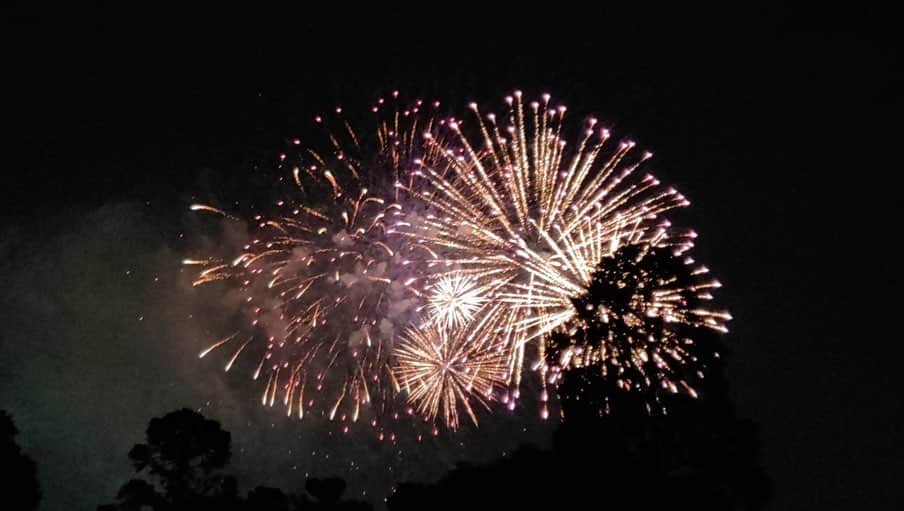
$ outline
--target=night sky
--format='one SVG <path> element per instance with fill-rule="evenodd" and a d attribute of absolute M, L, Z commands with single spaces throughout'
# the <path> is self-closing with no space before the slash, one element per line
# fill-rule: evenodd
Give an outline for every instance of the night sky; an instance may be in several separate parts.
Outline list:
<path fill-rule="evenodd" d="M 500 414 L 478 430 L 390 448 L 285 419 L 283 411 L 259 407 L 257 387 L 196 354 L 224 327 L 205 299 L 191 289 L 181 266 L 196 226 L 187 208 L 196 199 L 237 199 L 287 139 L 310 130 L 312 116 L 337 104 L 363 106 L 390 89 L 440 101 L 460 113 L 470 99 L 495 104 L 515 87 L 533 95 L 548 91 L 568 106 L 571 118 L 591 114 L 656 154 L 651 169 L 694 203 L 676 219 L 700 233 L 696 253 L 725 284 L 718 297 L 732 312 L 728 374 L 739 415 L 760 424 L 764 464 L 775 483 L 772 509 L 869 508 L 890 500 L 902 467 L 894 417 L 903 412 L 898 387 L 900 331 L 891 329 L 900 300 L 899 252 L 901 67 L 891 14 L 857 9 L 829 12 L 753 9 L 730 12 L 624 9 L 495 8 L 420 4 L 415 7 L 304 9 L 271 13 L 100 8 L 68 12 L 27 8 L 4 9 L 4 175 L 0 222 L 0 403 L 18 423 L 22 447 L 37 461 L 45 509 L 90 509 L 111 499 L 130 471 L 126 455 L 151 418 L 183 406 L 200 410 L 233 433 L 233 471 L 249 485 L 299 486 L 305 474 L 346 476 L 354 492 L 372 500 L 397 480 L 438 477 L 459 459 L 494 459 L 523 441 L 544 445 L 554 424 L 539 425 L 533 413 Z"/>

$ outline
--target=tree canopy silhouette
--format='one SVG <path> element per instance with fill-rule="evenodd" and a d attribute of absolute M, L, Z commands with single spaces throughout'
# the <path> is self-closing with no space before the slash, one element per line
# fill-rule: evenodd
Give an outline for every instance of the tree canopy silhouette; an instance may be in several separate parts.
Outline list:
<path fill-rule="evenodd" d="M 592 368 L 569 371 L 559 387 L 560 399 L 565 419 L 555 434 L 551 452 L 525 446 L 498 461 L 483 466 L 461 465 L 434 484 L 402 483 L 388 501 L 389 509 L 396 511 L 423 509 L 443 510 L 498 507 L 510 509 L 577 509 L 587 506 L 641 509 L 754 510 L 764 507 L 770 494 L 770 483 L 758 459 L 759 445 L 757 429 L 751 422 L 737 418 L 728 396 L 722 363 L 712 360 L 699 399 L 678 395 L 661 399 L 666 412 L 646 407 L 649 395 L 621 391 Z"/>
<path fill-rule="evenodd" d="M 187 409 L 182 409 L 151 420 L 146 432 L 146 443 L 136 444 L 129 453 L 129 458 L 137 472 L 146 478 L 131 480 L 120 488 L 115 504 L 100 507 L 106 510 L 134 510 L 150 508 L 154 510 L 207 509 L 238 509 L 237 483 L 234 478 L 220 473 L 230 459 L 230 434 L 222 429 L 218 422 L 204 418 L 201 414 Z"/>
<path fill-rule="evenodd" d="M 155 418 L 150 421 L 146 436 L 147 444 L 136 444 L 129 453 L 129 457 L 137 472 L 147 468 L 150 474 L 158 479 L 167 495 L 177 497 L 191 493 L 206 494 L 221 483 L 220 478 L 210 477 L 215 470 L 223 468 L 228 462 L 231 456 L 230 445 L 230 433 L 222 430 L 219 423 L 205 418 L 200 414 L 187 409 L 183 409 L 168 414 L 162 418 Z"/>
<path fill-rule="evenodd" d="M 228 511 L 232 510 L 277 511 L 316 511 L 325 510 L 365 511 L 373 508 L 366 503 L 340 500 L 347 484 L 339 478 L 313 479 L 306 480 L 307 494 L 288 494 L 277 488 L 259 486 L 249 491 L 245 500 L 239 496 L 235 478 L 223 473 L 231 457 L 231 434 L 222 429 L 219 423 L 191 410 L 182 409 L 151 420 L 147 429 L 145 443 L 136 444 L 129 453 L 129 459 L 140 476 L 125 483 L 118 491 L 115 503 L 99 506 L 99 511 L 156 511 L 207 510 Z"/>
<path fill-rule="evenodd" d="M 324 479 L 308 478 L 305 485 L 306 494 L 295 495 L 293 494 L 287 495 L 277 488 L 258 487 L 248 492 L 244 508 L 250 511 L 371 511 L 372 505 L 363 502 L 353 501 L 343 501 L 341 498 L 346 486 L 345 481 L 339 478 L 328 478 Z"/>
<path fill-rule="evenodd" d="M 0 471 L 3 475 L 3 496 L 4 508 L 16 511 L 35 510 L 40 502 L 41 494 L 34 461 L 23 453 L 15 440 L 18 431 L 10 415 L 4 411 L 0 411 Z"/>
<path fill-rule="evenodd" d="M 290 499 L 281 489 L 260 486 L 253 489 L 248 492 L 245 504 L 245 509 L 260 511 L 290 511 Z"/>
<path fill-rule="evenodd" d="M 305 501 L 306 506 L 302 506 L 297 509 L 349 511 L 366 511 L 373 508 L 369 504 L 357 501 L 342 501 L 341 497 L 346 487 L 345 481 L 339 478 L 332 477 L 323 479 L 309 478 L 306 482 L 305 488 L 308 494 L 315 498 L 315 502 Z"/>

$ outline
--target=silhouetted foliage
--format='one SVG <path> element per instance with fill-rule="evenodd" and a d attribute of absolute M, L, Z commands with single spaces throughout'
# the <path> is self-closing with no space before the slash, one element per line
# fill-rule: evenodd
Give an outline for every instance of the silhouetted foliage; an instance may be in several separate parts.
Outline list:
<path fill-rule="evenodd" d="M 289 497 L 279 489 L 260 486 L 248 492 L 244 508 L 249 510 L 262 511 L 289 511 L 290 507 Z"/>
<path fill-rule="evenodd" d="M 315 498 L 315 502 L 305 501 L 305 505 L 299 508 L 305 510 L 367 511 L 373 507 L 364 502 L 352 501 L 340 501 L 341 497 L 346 487 L 345 481 L 339 478 L 329 478 L 321 479 L 311 478 L 306 481 L 305 487 L 308 494 Z"/>
<path fill-rule="evenodd" d="M 237 493 L 237 483 L 233 477 L 218 473 L 230 460 L 230 434 L 220 428 L 220 424 L 188 409 L 172 412 L 161 418 L 152 419 L 146 432 L 146 443 L 135 445 L 129 453 L 129 458 L 137 472 L 146 474 L 146 479 L 133 479 L 122 486 L 117 495 L 117 503 L 99 508 L 109 510 L 130 510 L 151 509 L 156 511 L 190 509 L 197 510 L 212 509 L 225 510 L 238 508 L 240 503 Z"/>
<path fill-rule="evenodd" d="M 163 509 L 165 503 L 162 496 L 158 494 L 154 487 L 146 481 L 139 479 L 132 479 L 121 487 L 117 494 L 117 501 L 121 503 L 118 509 L 130 511 L 140 511 L 143 509 Z M 106 506 L 105 509 L 117 509 L 117 506 Z"/>
<path fill-rule="evenodd" d="M 392 511 L 423 509 L 442 510 L 477 508 L 530 509 L 575 509 L 579 507 L 643 509 L 750 510 L 761 509 L 768 500 L 770 484 L 758 460 L 759 445 L 756 427 L 751 422 L 737 419 L 728 398 L 720 364 L 714 364 L 704 386 L 701 400 L 678 395 L 664 400 L 666 413 L 647 412 L 645 395 L 626 392 L 614 392 L 610 383 L 601 379 L 598 372 L 569 371 L 559 389 L 566 419 L 556 432 L 551 452 L 523 446 L 504 459 L 484 466 L 461 465 L 433 485 L 403 483 L 387 502 Z M 611 413 L 600 413 L 601 395 L 610 395 Z"/>
<path fill-rule="evenodd" d="M 249 511 L 372 511 L 372 506 L 366 503 L 354 501 L 342 501 L 341 497 L 346 485 L 344 480 L 337 478 L 316 479 L 312 478 L 307 480 L 305 486 L 307 493 L 299 495 L 288 495 L 279 489 L 267 487 L 258 487 L 248 492 L 243 508 Z"/>
<path fill-rule="evenodd" d="M 158 511 L 205 510 L 228 511 L 232 510 L 267 511 L 365 511 L 373 509 L 368 503 L 340 500 L 347 484 L 339 478 L 309 479 L 305 482 L 308 494 L 292 495 L 275 488 L 259 486 L 249 491 L 245 500 L 238 497 L 236 478 L 220 473 L 230 460 L 230 433 L 222 429 L 218 423 L 186 408 L 151 420 L 146 433 L 146 443 L 136 444 L 129 453 L 129 458 L 138 473 L 145 475 L 145 479 L 133 479 L 124 484 L 117 493 L 116 503 L 99 506 L 98 511 Z"/>
<path fill-rule="evenodd" d="M 331 478 L 321 479 L 311 478 L 306 481 L 305 488 L 307 492 L 321 503 L 328 504 L 335 504 L 340 498 L 345 489 L 346 485 L 344 480 L 337 478 Z"/>
<path fill-rule="evenodd" d="M 2 493 L 3 509 L 18 511 L 32 510 L 36 509 L 41 497 L 40 487 L 37 479 L 35 462 L 23 453 L 15 440 L 18 431 L 10 415 L 4 411 L 0 411 L 0 473 L 2 473 L 3 489 Z"/>
<path fill-rule="evenodd" d="M 666 289 L 670 290 L 669 302 L 680 311 L 712 308 L 707 300 L 701 299 L 697 287 L 700 283 L 696 265 L 688 264 L 685 257 L 675 255 L 671 247 L 664 248 L 630 244 L 621 247 L 605 259 L 591 277 L 585 293 L 571 299 L 580 327 L 568 332 L 554 332 L 546 342 L 545 357 L 549 367 L 556 367 L 563 353 L 586 351 L 598 352 L 603 346 L 608 355 L 589 367 L 569 368 L 571 381 L 562 385 L 571 387 L 560 393 L 562 399 L 596 400 L 600 414 L 610 410 L 609 396 L 623 393 L 626 388 L 645 395 L 646 403 L 631 398 L 629 405 L 638 403 L 656 409 L 659 400 L 687 384 L 695 389 L 699 386 L 702 372 L 719 357 L 720 341 L 716 331 L 697 320 L 676 321 L 671 314 L 647 313 L 646 305 L 656 302 L 656 296 Z M 669 385 L 659 385 L 665 379 L 657 377 L 664 372 L 668 375 Z M 583 405 L 580 413 L 593 411 L 593 407 Z M 662 371 L 662 360 L 668 360 L 668 371 Z"/>

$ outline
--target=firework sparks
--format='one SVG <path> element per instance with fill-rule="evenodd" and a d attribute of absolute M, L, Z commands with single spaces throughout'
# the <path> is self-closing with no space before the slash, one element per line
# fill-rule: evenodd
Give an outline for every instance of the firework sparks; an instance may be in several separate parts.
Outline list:
<path fill-rule="evenodd" d="M 486 302 L 488 298 L 488 293 L 494 288 L 493 284 L 482 283 L 475 278 L 455 272 L 439 277 L 434 284 L 428 299 L 430 316 L 443 327 L 450 330 L 462 327 L 471 321 Z"/>
<path fill-rule="evenodd" d="M 525 107 L 520 91 L 506 98 L 506 115 L 482 114 L 472 102 L 473 121 L 450 118 L 425 135 L 425 144 L 433 149 L 430 158 L 421 159 L 415 174 L 420 180 L 409 192 L 430 205 L 429 212 L 407 229 L 409 235 L 427 245 L 438 255 L 432 261 L 462 269 L 479 282 L 499 289 L 498 299 L 508 305 L 500 332 L 506 332 L 511 367 L 509 384 L 518 389 L 528 344 L 536 346 L 538 368 L 545 374 L 544 340 L 550 333 L 574 327 L 578 316 L 572 300 L 584 294 L 598 265 L 622 246 L 675 242 L 674 251 L 680 254 L 692 246 L 689 236 L 672 233 L 659 216 L 672 209 L 690 204 L 674 189 L 662 187 L 656 178 L 639 170 L 652 154 L 636 154 L 632 141 L 612 142 L 610 133 L 591 118 L 581 129 L 576 146 L 569 147 L 564 134 L 572 128 L 565 123 L 565 106 L 552 107 L 548 94 Z"/>
<path fill-rule="evenodd" d="M 505 352 L 495 343 L 495 336 L 486 334 L 493 331 L 493 325 L 487 323 L 498 316 L 491 311 L 476 324 L 450 331 L 443 327 L 432 324 L 419 328 L 409 328 L 396 351 L 397 366 L 395 372 L 403 389 L 407 390 L 409 401 L 414 404 L 419 413 L 432 420 L 441 419 L 443 423 L 455 431 L 459 425 L 459 409 L 463 410 L 474 424 L 478 424 L 474 403 L 487 409 L 490 401 L 494 400 L 494 391 L 504 385 L 508 368 Z"/>
<path fill-rule="evenodd" d="M 326 144 L 310 146 L 295 138 L 286 152 L 279 155 L 277 168 L 288 175 L 277 180 L 293 186 L 286 199 L 275 201 L 275 212 L 252 215 L 253 237 L 238 253 L 225 258 L 202 257 L 185 259 L 184 263 L 203 267 L 194 282 L 195 287 L 224 280 L 240 290 L 249 319 L 250 341 L 236 342 L 237 333 L 203 350 L 202 357 L 214 349 L 234 346 L 225 370 L 233 369 L 240 352 L 260 356 L 252 377 L 266 382 L 261 401 L 267 407 L 282 401 L 288 414 L 302 416 L 314 409 L 330 419 L 357 421 L 366 407 L 375 415 L 371 423 L 376 427 L 399 389 L 390 365 L 396 335 L 410 322 L 408 317 L 424 306 L 404 249 L 387 234 L 387 225 L 402 213 L 402 206 L 394 200 L 402 169 L 420 138 L 415 135 L 422 124 L 429 129 L 429 116 L 420 116 L 422 101 L 408 109 L 382 114 L 382 99 L 374 111 L 379 115 L 375 136 L 357 133 L 336 108 L 336 117 L 314 119 L 319 125 L 338 125 L 338 129 L 327 129 Z M 216 207 L 196 203 L 191 209 L 237 220 L 233 215 Z M 383 196 L 374 195 L 365 184 L 387 191 Z"/>
<path fill-rule="evenodd" d="M 561 378 L 563 372 L 576 368 L 598 367 L 600 376 L 611 383 L 613 388 L 648 394 L 648 405 L 661 402 L 659 398 L 662 394 L 684 394 L 697 398 L 696 381 L 703 378 L 706 361 L 719 356 L 708 343 L 707 331 L 722 333 L 727 331 L 725 323 L 732 318 L 727 312 L 711 310 L 704 305 L 713 298 L 710 290 L 720 287 L 719 282 L 708 276 L 708 268 L 697 264 L 691 257 L 675 255 L 664 239 L 657 243 L 626 246 L 604 259 L 592 277 L 585 294 L 573 299 L 577 317 L 574 327 L 564 335 L 553 335 L 548 343 L 547 357 L 553 380 Z"/>
<path fill-rule="evenodd" d="M 371 146 L 337 111 L 339 129 L 330 131 L 324 150 L 292 141 L 297 155 L 280 154 L 278 168 L 289 172 L 298 199 L 276 201 L 277 214 L 254 215 L 255 237 L 230 258 L 194 257 L 183 262 L 201 267 L 195 285 L 226 281 L 239 284 L 251 315 L 251 340 L 234 333 L 211 346 L 201 356 L 222 346 L 236 346 L 225 368 L 232 369 L 240 352 L 255 352 L 262 356 L 253 377 L 265 376 L 264 405 L 280 400 L 301 417 L 320 402 L 323 416 L 357 421 L 362 408 L 379 401 L 381 410 L 403 390 L 419 414 L 457 429 L 461 411 L 477 424 L 475 405 L 486 408 L 497 399 L 514 408 L 528 355 L 534 357 L 543 387 L 541 417 L 548 417 L 546 384 L 556 384 L 567 370 L 599 367 L 603 377 L 628 390 L 662 389 L 696 395 L 690 374 L 702 372 L 694 347 L 700 331 L 724 332 L 729 315 L 704 306 L 717 282 L 706 279 L 707 268 L 688 262 L 695 233 L 673 229 L 663 214 L 690 204 L 681 194 L 642 170 L 652 155 L 628 140 L 617 142 L 592 118 L 582 125 L 566 123 L 565 106 L 554 106 L 549 95 L 525 105 L 518 91 L 506 98 L 505 114 L 483 113 L 471 103 L 472 117 L 435 120 L 422 103 L 384 116 L 382 99 L 373 107 L 380 120 Z M 216 207 L 196 203 L 190 208 L 237 221 L 237 217 Z"/>

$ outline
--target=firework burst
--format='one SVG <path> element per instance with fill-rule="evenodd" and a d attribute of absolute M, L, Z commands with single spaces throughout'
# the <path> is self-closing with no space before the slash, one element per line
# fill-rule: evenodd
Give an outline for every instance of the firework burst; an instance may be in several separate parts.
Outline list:
<path fill-rule="evenodd" d="M 270 406 L 279 398 L 300 416 L 317 409 L 331 419 L 356 421 L 365 407 L 380 417 L 401 393 L 421 416 L 458 429 L 460 412 L 477 424 L 477 411 L 498 400 L 514 408 L 528 357 L 540 374 L 542 417 L 548 416 L 546 384 L 557 385 L 566 371 L 593 369 L 620 389 L 695 393 L 693 379 L 702 377 L 702 363 L 696 349 L 701 332 L 724 332 L 729 315 L 706 307 L 714 281 L 706 279 L 706 269 L 689 261 L 695 233 L 674 229 L 663 214 L 690 204 L 682 195 L 642 170 L 652 155 L 628 140 L 617 141 L 592 117 L 582 124 L 566 122 L 566 107 L 553 105 L 548 95 L 526 104 L 519 91 L 508 97 L 503 114 L 482 113 L 475 103 L 467 119 L 434 117 L 420 101 L 408 109 L 385 109 L 382 99 L 373 107 L 379 118 L 374 136 L 363 137 L 337 112 L 324 144 L 311 146 L 294 139 L 277 164 L 293 188 L 293 198 L 275 202 L 275 212 L 253 215 L 255 234 L 242 250 L 228 258 L 194 258 L 185 263 L 203 266 L 195 285 L 224 281 L 238 285 L 251 321 L 248 329 L 218 341 L 204 352 L 234 345 L 225 369 L 230 370 L 240 353 L 253 351 L 261 357 L 253 376 L 267 378 L 262 401 Z M 213 206 L 195 205 L 191 208 L 236 222 L 240 216 Z"/>
<path fill-rule="evenodd" d="M 450 330 L 463 327 L 472 320 L 488 299 L 494 287 L 492 283 L 482 282 L 475 278 L 458 272 L 454 272 L 441 276 L 433 283 L 428 298 L 430 318 L 445 328 Z"/>
<path fill-rule="evenodd" d="M 389 234 L 387 226 L 402 216 L 402 205 L 395 200 L 402 172 L 420 138 L 414 134 L 431 126 L 420 100 L 410 108 L 383 113 L 384 102 L 381 98 L 373 108 L 378 117 L 376 134 L 360 134 L 342 115 L 341 107 L 330 117 L 317 117 L 315 121 L 326 128 L 325 144 L 306 145 L 296 138 L 278 158 L 279 182 L 291 185 L 286 199 L 275 201 L 273 211 L 252 215 L 253 238 L 228 259 L 196 258 L 184 262 L 203 266 L 195 286 L 226 280 L 242 294 L 244 308 L 250 319 L 245 332 L 219 341 L 201 353 L 202 358 L 215 348 L 234 346 L 225 368 L 230 371 L 241 352 L 253 352 L 260 358 L 252 377 L 266 379 L 261 402 L 270 406 L 279 401 L 300 417 L 313 410 L 332 419 L 356 421 L 366 407 L 377 417 L 385 414 L 399 388 L 389 365 L 396 336 L 424 304 L 405 251 Z M 240 217 L 211 206 L 194 204 L 190 209 L 217 214 L 233 221 Z M 375 196 L 366 185 L 385 191 Z"/>
<path fill-rule="evenodd" d="M 489 311 L 475 324 L 451 330 L 435 324 L 429 324 L 419 328 L 408 329 L 396 351 L 396 363 L 395 372 L 403 389 L 407 391 L 409 401 L 416 407 L 418 413 L 434 421 L 439 419 L 452 430 L 459 428 L 459 410 L 465 412 L 474 424 L 478 424 L 475 405 L 489 409 L 489 402 L 495 400 L 495 391 L 505 385 L 508 367 L 507 356 L 489 332 L 493 331 L 492 321 L 499 316 L 493 311 Z"/>
<path fill-rule="evenodd" d="M 543 340 L 550 333 L 567 327 L 577 321 L 573 299 L 585 293 L 598 264 L 622 246 L 650 243 L 667 235 L 667 225 L 659 215 L 689 202 L 674 189 L 663 187 L 656 178 L 639 170 L 651 153 L 635 154 L 633 141 L 612 142 L 610 133 L 591 118 L 581 127 L 577 144 L 572 147 L 566 143 L 565 106 L 552 106 L 548 94 L 525 107 L 520 91 L 506 98 L 506 114 L 481 114 L 476 104 L 471 104 L 472 120 L 448 119 L 425 137 L 427 147 L 434 148 L 430 159 L 421 159 L 414 175 L 420 179 L 408 192 L 430 204 L 429 212 L 406 232 L 432 248 L 437 255 L 435 262 L 458 267 L 485 284 L 499 289 L 499 299 L 508 306 L 499 328 L 510 355 L 510 384 L 517 389 L 523 369 L 526 345 L 533 344 L 538 350 L 537 366 L 545 373 Z M 688 237 L 667 236 L 679 240 L 676 252 L 691 248 Z"/>

